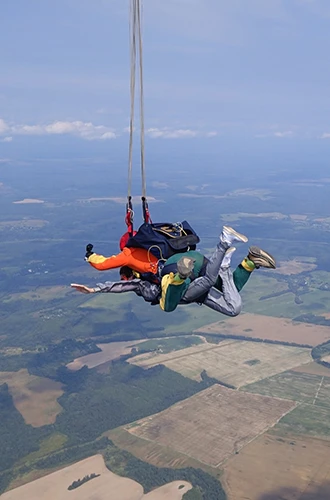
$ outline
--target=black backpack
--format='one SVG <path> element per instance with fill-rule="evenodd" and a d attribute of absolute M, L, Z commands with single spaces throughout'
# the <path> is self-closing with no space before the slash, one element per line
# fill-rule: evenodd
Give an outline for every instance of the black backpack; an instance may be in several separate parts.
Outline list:
<path fill-rule="evenodd" d="M 146 249 L 158 259 L 167 259 L 174 254 L 196 249 L 196 245 L 200 240 L 196 233 L 187 221 L 185 221 L 178 223 L 158 223 L 142 224 L 135 235 L 129 238 L 126 247 L 137 247 Z"/>

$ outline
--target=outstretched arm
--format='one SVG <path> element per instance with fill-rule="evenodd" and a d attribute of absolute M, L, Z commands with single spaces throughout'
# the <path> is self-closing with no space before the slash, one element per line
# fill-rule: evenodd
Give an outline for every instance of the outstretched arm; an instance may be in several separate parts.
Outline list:
<path fill-rule="evenodd" d="M 75 284 L 71 284 L 71 288 L 72 287 L 79 291 L 83 293 L 116 293 L 135 292 L 138 296 L 142 296 L 146 302 L 152 302 L 157 301 L 160 293 L 160 289 L 159 285 L 138 279 L 133 279 L 135 280 L 110 282 L 110 281 L 103 283 L 98 283 L 96 287 L 92 288 L 87 287 L 83 285 Z"/>
<path fill-rule="evenodd" d="M 83 293 L 121 293 L 133 291 L 139 291 L 141 279 L 134 279 L 136 280 L 124 281 L 112 282 L 108 281 L 104 283 L 98 283 L 96 287 L 91 288 L 84 285 L 78 284 L 71 284 L 71 287 Z"/>
<path fill-rule="evenodd" d="M 128 264 L 128 260 L 126 255 L 122 251 L 118 254 L 110 257 L 105 257 L 102 255 L 96 254 L 94 253 L 87 258 L 86 259 L 89 264 L 96 269 L 101 271 L 104 270 L 108 270 L 118 268 Z"/>
<path fill-rule="evenodd" d="M 123 251 L 116 255 L 109 257 L 105 257 L 102 255 L 96 254 L 93 250 L 93 244 L 87 244 L 86 249 L 85 260 L 91 264 L 91 266 L 99 270 L 107 270 L 116 268 L 128 265 L 127 256 L 127 250 Z"/>
<path fill-rule="evenodd" d="M 101 271 L 127 266 L 140 273 L 148 273 L 157 274 L 158 259 L 147 250 L 142 248 L 129 248 L 125 247 L 122 252 L 119 253 L 110 257 L 105 257 L 101 255 L 93 253 L 93 247 L 90 243 L 86 248 L 87 251 L 84 259 L 94 268 Z"/>

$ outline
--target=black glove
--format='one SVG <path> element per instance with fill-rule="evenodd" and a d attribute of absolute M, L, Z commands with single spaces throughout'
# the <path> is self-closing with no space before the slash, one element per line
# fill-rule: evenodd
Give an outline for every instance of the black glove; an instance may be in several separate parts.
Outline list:
<path fill-rule="evenodd" d="M 93 246 L 92 244 L 88 244 L 86 247 L 86 250 L 85 259 L 87 259 L 95 252 L 91 251 L 93 250 Z"/>

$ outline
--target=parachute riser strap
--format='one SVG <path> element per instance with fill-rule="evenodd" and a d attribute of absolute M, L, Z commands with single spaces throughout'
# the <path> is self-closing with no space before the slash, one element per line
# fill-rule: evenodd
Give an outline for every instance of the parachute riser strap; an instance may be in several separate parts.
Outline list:
<path fill-rule="evenodd" d="M 140 154 L 141 168 L 142 190 L 142 197 L 146 197 L 146 185 L 145 162 L 145 136 L 144 113 L 144 94 L 143 61 L 143 54 L 142 31 L 142 0 L 136 0 L 136 23 L 137 49 L 139 61 L 139 70 L 140 96 L 139 94 L 140 100 Z"/>
<path fill-rule="evenodd" d="M 147 201 L 145 197 L 143 195 L 141 198 L 142 202 L 142 206 L 143 218 L 145 223 L 148 224 L 152 223 L 149 210 Z"/>
<path fill-rule="evenodd" d="M 125 222 L 127 226 L 127 231 L 131 237 L 132 235 L 133 237 L 133 224 L 134 214 L 131 196 L 128 196 L 126 206 L 126 211 Z"/>
<path fill-rule="evenodd" d="M 130 111 L 129 134 L 129 146 L 128 169 L 128 189 L 127 196 L 131 197 L 132 179 L 133 146 L 134 124 L 135 98 L 136 74 L 136 54 L 137 50 L 136 37 L 137 25 L 136 27 L 137 19 L 137 3 L 136 5 L 137 0 L 131 0 L 130 7 L 130 77 Z"/>
<path fill-rule="evenodd" d="M 152 222 L 150 216 L 148 205 L 146 198 L 146 185 L 145 162 L 145 135 L 144 112 L 144 99 L 143 76 L 143 54 L 142 31 L 142 0 L 130 0 L 130 49 L 131 71 L 130 98 L 131 98 L 130 128 L 129 155 L 128 178 L 128 200 L 131 196 L 132 174 L 133 152 L 134 119 L 135 107 L 136 66 L 138 61 L 139 78 L 138 82 L 139 86 L 140 122 L 140 160 L 141 164 L 142 196 L 142 209 L 144 222 L 148 224 Z M 127 211 L 126 219 L 128 219 L 128 207 Z"/>

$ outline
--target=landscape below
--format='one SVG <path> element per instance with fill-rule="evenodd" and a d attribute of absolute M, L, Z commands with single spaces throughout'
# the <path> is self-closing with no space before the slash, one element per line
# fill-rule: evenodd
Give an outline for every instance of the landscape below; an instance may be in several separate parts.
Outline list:
<path fill-rule="evenodd" d="M 250 172 L 251 189 L 240 186 L 233 191 L 230 180 L 217 184 L 215 175 L 203 173 L 203 183 L 210 182 L 201 193 L 198 179 L 193 190 L 182 172 L 181 191 L 154 187 L 154 197 L 166 203 L 170 220 L 187 217 L 201 236 L 201 251 L 211 253 L 222 223 L 229 223 L 248 234 L 252 243 L 264 246 L 276 255 L 279 265 L 277 271 L 256 271 L 243 291 L 243 314 L 231 320 L 200 306 L 185 306 L 168 315 L 133 296 L 83 296 L 70 290 L 70 282 L 92 283 L 107 279 L 117 279 L 117 272 L 99 274 L 83 262 L 84 244 L 91 240 L 103 253 L 116 254 L 123 207 L 112 199 L 117 193 L 97 193 L 87 168 L 77 191 L 65 191 L 61 198 L 54 186 L 36 185 L 33 193 L 9 171 L 0 182 L 0 230 L 4 252 L 0 274 L 0 445 L 0 491 L 4 500 L 23 498 L 38 500 L 47 487 L 50 499 L 56 483 L 63 498 L 86 498 L 95 489 L 103 499 L 108 487 L 119 489 L 122 500 L 157 500 L 159 494 L 167 494 L 169 499 L 200 500 L 231 500 L 281 498 L 293 500 L 301 493 L 330 498 L 330 487 L 327 482 L 330 445 L 330 267 L 328 256 L 330 221 L 320 208 L 329 195 L 330 184 L 324 181 L 322 193 L 317 185 L 301 185 L 302 172 L 282 183 L 264 178 L 262 186 Z M 205 204 L 204 194 L 213 197 L 221 217 Z M 153 204 L 154 219 L 161 220 L 163 208 Z M 247 248 L 238 248 L 235 264 L 239 262 Z M 112 239 L 104 237 L 104 224 Z M 243 201 L 247 212 L 240 211 Z"/>

